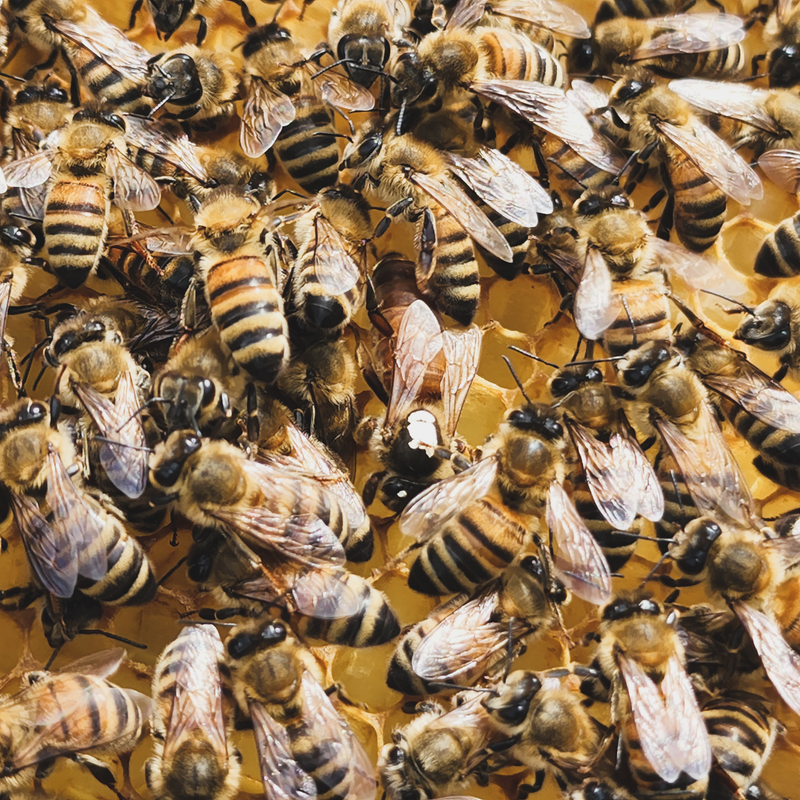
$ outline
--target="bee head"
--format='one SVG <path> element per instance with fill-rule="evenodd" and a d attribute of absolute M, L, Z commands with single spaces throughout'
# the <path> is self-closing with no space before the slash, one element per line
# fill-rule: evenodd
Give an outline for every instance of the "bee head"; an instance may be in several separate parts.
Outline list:
<path fill-rule="evenodd" d="M 791 308 L 781 300 L 767 300 L 755 308 L 753 315 L 745 318 L 738 327 L 734 335 L 735 339 L 743 341 L 747 344 L 765 350 L 780 350 L 788 345 L 792 337 L 792 319 Z"/>
<path fill-rule="evenodd" d="M 771 51 L 769 58 L 769 88 L 792 88 L 800 82 L 800 47 L 796 44 L 789 44 Z"/>

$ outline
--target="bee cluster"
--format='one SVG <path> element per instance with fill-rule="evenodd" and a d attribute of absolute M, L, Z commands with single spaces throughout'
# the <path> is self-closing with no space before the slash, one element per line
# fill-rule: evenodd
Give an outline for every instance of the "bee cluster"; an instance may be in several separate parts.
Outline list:
<path fill-rule="evenodd" d="M 742 10 L 658 0 L 614 0 L 578 12 L 559 0 L 347 0 L 265 5 L 239 0 L 138 0 L 132 8 L 97 8 L 71 0 L 11 0 L 1 7 L 3 158 L 0 175 L 0 494 L 5 519 L 0 610 L 9 639 L 0 661 L 10 693 L 0 700 L 0 798 L 87 797 L 222 800 L 259 793 L 272 800 L 414 800 L 541 796 L 583 800 L 791 798 L 800 689 L 800 401 L 792 393 L 800 368 L 800 222 L 784 196 L 800 193 L 800 7 L 789 0 Z M 127 647 L 97 648 L 97 635 Z"/>

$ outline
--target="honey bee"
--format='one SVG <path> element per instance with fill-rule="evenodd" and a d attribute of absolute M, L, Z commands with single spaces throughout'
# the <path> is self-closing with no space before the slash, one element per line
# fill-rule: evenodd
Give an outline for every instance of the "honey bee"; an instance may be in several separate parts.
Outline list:
<path fill-rule="evenodd" d="M 139 739 L 152 707 L 152 700 L 136 691 L 117 687 L 106 680 L 119 666 L 125 654 L 121 649 L 98 652 L 74 662 L 59 672 L 27 672 L 23 678 L 23 686 L 17 693 L 0 701 L 0 736 L 3 771 L 2 788 L 11 792 L 22 790 L 33 783 L 34 777 L 59 757 L 67 757 L 88 766 L 94 776 L 113 788 L 113 778 L 107 766 L 95 756 L 111 755 L 131 751 Z"/>
<path fill-rule="evenodd" d="M 764 40 L 768 50 L 768 62 L 769 86 L 776 88 L 793 88 L 800 80 L 798 69 L 798 52 L 796 43 L 800 22 L 800 8 L 791 0 L 779 0 L 764 27 Z"/>
<path fill-rule="evenodd" d="M 475 326 L 466 331 L 445 330 L 424 300 L 416 300 L 407 307 L 397 330 L 386 414 L 382 421 L 364 420 L 356 434 L 361 439 L 371 434 L 370 447 L 385 470 L 371 476 L 364 488 L 364 501 L 369 506 L 377 493 L 382 502 L 393 511 L 399 511 L 427 485 L 452 473 L 451 456 L 452 441 L 468 390 L 477 372 L 482 334 Z"/>
<path fill-rule="evenodd" d="M 400 640 L 390 662 L 387 680 L 389 688 L 411 695 L 425 695 L 436 691 L 436 681 L 468 686 L 494 669 L 507 658 L 508 647 L 513 646 L 518 651 L 525 651 L 522 643 L 539 636 L 560 619 L 558 607 L 567 601 L 567 595 L 560 581 L 551 580 L 540 559 L 533 556 L 525 556 L 518 565 L 511 567 L 472 600 L 461 594 L 434 610 L 427 619 L 411 627 Z"/>
<path fill-rule="evenodd" d="M 76 111 L 67 125 L 60 129 L 54 145 L 23 159 L 3 166 L 7 185 L 28 188 L 47 183 L 44 211 L 44 235 L 48 261 L 59 282 L 71 288 L 78 288 L 96 269 L 105 245 L 112 193 L 117 206 L 126 210 L 151 210 L 159 204 L 160 190 L 157 183 L 130 160 L 125 139 L 125 123 L 120 116 L 97 107 L 88 107 Z"/>
<path fill-rule="evenodd" d="M 229 664 L 233 673 L 235 696 L 241 710 L 252 718 L 266 795 L 297 797 L 316 795 L 321 800 L 374 798 L 376 786 L 373 767 L 362 746 L 314 676 L 319 672 L 308 651 L 303 650 L 281 622 L 257 620 L 234 629 L 226 643 Z"/>
<path fill-rule="evenodd" d="M 207 21 L 204 15 L 218 10 L 222 4 L 222 0 L 147 0 L 147 5 L 157 32 L 166 42 L 183 25 L 190 13 L 195 12 L 193 18 L 199 21 L 199 25 L 196 40 L 196 46 L 200 47 L 207 35 Z M 253 28 L 257 24 L 255 19 L 250 12 L 244 0 L 230 0 L 240 7 L 243 20 L 247 28 Z M 136 17 L 141 8 L 143 0 L 136 0 L 131 11 L 129 27 L 134 28 Z"/>
<path fill-rule="evenodd" d="M 603 610 L 598 636 L 598 645 L 593 664 L 602 674 L 602 681 L 586 684 L 588 689 L 594 686 L 602 698 L 601 684 L 611 689 L 612 717 L 622 724 L 622 737 L 626 745 L 632 774 L 639 786 L 676 782 L 683 772 L 696 781 L 706 781 L 713 761 L 708 733 L 692 685 L 685 671 L 686 657 L 676 622 L 677 612 L 667 613 L 659 602 L 640 592 L 618 594 Z"/>
<path fill-rule="evenodd" d="M 501 27 L 508 25 L 523 31 L 536 41 L 542 43 L 551 41 L 548 34 L 557 33 L 579 39 L 587 39 L 592 34 L 584 19 L 570 7 L 558 0 L 546 0 L 535 7 L 509 0 L 461 0 L 455 4 L 446 25 L 457 24 L 466 28 L 478 22 L 482 25 Z M 436 28 L 440 28 L 445 24 L 442 18 L 447 3 L 434 3 L 433 24 Z"/>
<path fill-rule="evenodd" d="M 243 45 L 245 102 L 241 116 L 240 145 L 246 155 L 256 159 L 274 146 L 276 155 L 287 172 L 306 192 L 313 194 L 337 182 L 339 155 L 332 113 L 326 105 L 345 111 L 370 110 L 375 102 L 367 90 L 332 71 L 325 72 L 313 86 L 308 68 L 309 61 L 301 55 L 288 30 L 271 22 L 249 33 Z"/>
<path fill-rule="evenodd" d="M 154 705 L 151 723 L 154 751 L 144 770 L 148 787 L 155 798 L 205 798 L 209 800 L 230 800 L 238 791 L 241 757 L 231 742 L 234 702 L 224 648 L 216 629 L 209 625 L 187 626 L 161 655 L 155 669 L 152 692 Z"/>
<path fill-rule="evenodd" d="M 747 59 L 741 43 L 746 33 L 743 20 L 733 15 L 716 12 L 712 13 L 676 14 L 637 20 L 626 16 L 609 19 L 598 24 L 594 30 L 590 44 L 581 43 L 579 60 L 573 68 L 603 74 L 619 74 L 627 65 L 636 64 L 662 75 L 679 77 L 697 75 L 709 78 L 737 78 L 747 66 Z"/>
<path fill-rule="evenodd" d="M 197 255 L 197 273 L 203 282 L 213 322 L 219 331 L 223 343 L 231 352 L 235 361 L 254 379 L 267 384 L 274 383 L 288 356 L 287 326 L 283 313 L 283 302 L 278 290 L 278 276 L 267 260 L 266 246 L 263 240 L 267 233 L 260 203 L 241 189 L 230 187 L 221 187 L 209 195 L 195 217 L 195 231 L 191 244 Z"/>
<path fill-rule="evenodd" d="M 439 595 L 472 590 L 498 577 L 539 534 L 539 520 L 543 511 L 558 551 L 555 557 L 556 575 L 570 591 L 589 602 L 603 603 L 610 594 L 610 574 L 606 559 L 562 486 L 566 471 L 566 433 L 557 413 L 547 405 L 528 403 L 507 413 L 497 435 L 484 446 L 482 459 L 461 473 L 434 484 L 408 504 L 400 519 L 400 530 L 421 544 L 419 555 L 409 571 L 408 587 L 422 593 Z"/>
<path fill-rule="evenodd" d="M 667 231 L 672 218 L 680 242 L 692 251 L 701 252 L 709 248 L 715 241 L 724 221 L 727 195 L 744 205 L 762 196 L 763 188 L 758 177 L 743 159 L 699 120 L 686 102 L 665 86 L 658 84 L 652 74 L 641 68 L 634 68 L 615 84 L 610 95 L 612 106 L 627 116 L 627 121 L 619 120 L 628 131 L 630 147 L 647 156 L 656 153 L 662 163 L 663 178 L 671 199 L 670 208 L 664 210 L 660 231 Z"/>

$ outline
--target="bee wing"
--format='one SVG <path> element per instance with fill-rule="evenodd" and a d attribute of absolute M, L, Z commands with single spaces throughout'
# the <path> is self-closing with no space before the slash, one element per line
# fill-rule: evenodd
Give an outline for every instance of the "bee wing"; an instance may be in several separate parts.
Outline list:
<path fill-rule="evenodd" d="M 437 482 L 413 499 L 403 511 L 400 517 L 400 531 L 422 543 L 435 534 L 442 525 L 473 501 L 485 495 L 493 485 L 497 474 L 498 460 L 496 456 L 491 456 L 480 461 L 458 474 Z"/>
<path fill-rule="evenodd" d="M 315 784 L 312 778 L 299 767 L 291 753 L 291 743 L 285 728 L 273 720 L 261 704 L 250 701 L 249 710 L 253 725 L 253 729 L 266 800 L 315 800 L 317 796 Z"/>
<path fill-rule="evenodd" d="M 676 763 L 682 770 L 692 777 L 698 780 L 708 776 L 712 761 L 712 750 L 705 722 L 703 718 L 690 680 L 677 654 L 673 653 L 667 664 L 665 675 L 661 685 L 661 691 L 665 701 L 667 717 L 671 720 L 673 731 L 673 751 Z"/>
<path fill-rule="evenodd" d="M 294 105 L 289 98 L 271 90 L 262 80 L 253 75 L 241 113 L 240 145 L 244 153 L 252 158 L 258 158 L 271 148 L 285 126 L 294 120 L 296 112 Z"/>
<path fill-rule="evenodd" d="M 429 365 L 444 346 L 441 324 L 429 306 L 422 300 L 415 300 L 406 310 L 397 332 L 394 347 L 394 361 L 391 392 L 386 414 L 386 426 L 391 428 L 406 415 L 419 394 Z"/>
<path fill-rule="evenodd" d="M 5 336 L 5 332 L 8 316 L 8 311 L 10 306 L 12 289 L 14 282 L 13 275 L 7 275 L 5 279 L 0 282 L 0 352 L 6 350 L 7 346 Z"/>
<path fill-rule="evenodd" d="M 470 387 L 478 371 L 482 338 L 481 330 L 475 324 L 465 331 L 445 330 L 441 333 L 446 366 L 441 380 L 441 391 L 444 405 L 445 429 L 452 436 L 455 432 Z"/>
<path fill-rule="evenodd" d="M 686 154 L 689 159 L 693 161 L 703 174 L 724 192 L 739 203 L 747 205 L 754 199 L 760 199 L 763 194 L 763 187 L 758 176 L 740 156 L 712 131 L 697 119 L 693 118 L 686 124 L 678 126 L 662 121 L 656 123 L 659 130 Z"/>
<path fill-rule="evenodd" d="M 522 0 L 500 0 L 491 4 L 493 13 L 541 26 L 551 31 L 580 39 L 586 39 L 591 37 L 591 32 L 585 20 L 576 12 L 568 6 L 556 0 L 538 0 L 535 4 Z"/>
<path fill-rule="evenodd" d="M 698 14 L 682 14 L 650 19 L 646 23 L 655 33 L 662 31 L 634 50 L 629 57 L 633 61 L 638 60 L 687 53 L 707 52 L 728 47 L 743 40 L 746 33 L 743 20 L 733 15 L 713 13 L 702 13 Z"/>
<path fill-rule="evenodd" d="M 696 433 L 690 438 L 671 422 L 664 419 L 656 419 L 655 424 L 665 443 L 672 454 L 683 476 L 689 491 L 701 515 L 713 516 L 721 511 L 745 526 L 749 526 L 749 520 L 754 504 L 748 483 L 722 435 L 718 425 L 707 405 L 702 405 L 696 427 Z"/>
<path fill-rule="evenodd" d="M 357 285 L 361 277 L 361 269 L 349 253 L 347 246 L 338 232 L 328 219 L 317 214 L 314 219 L 315 235 L 315 246 L 313 250 L 313 263 L 316 277 L 322 288 L 331 294 L 336 295 L 344 294 Z"/>
<path fill-rule="evenodd" d="M 78 570 L 79 574 L 96 581 L 102 579 L 108 571 L 107 553 L 103 538 L 104 520 L 75 487 L 59 454 L 52 445 L 48 445 L 47 466 L 47 502 L 54 517 L 53 526 L 57 528 L 62 536 L 74 539 L 79 565 Z"/>
<path fill-rule="evenodd" d="M 584 337 L 591 340 L 598 340 L 616 319 L 618 315 L 618 306 L 614 299 L 611 275 L 605 260 L 599 251 L 593 247 L 588 247 L 582 276 L 575 292 L 573 314 L 577 328 Z"/>
<path fill-rule="evenodd" d="M 643 452 L 633 431 L 624 415 L 620 414 L 619 428 L 618 432 L 612 435 L 610 442 L 616 458 L 627 464 L 634 481 L 631 491 L 637 499 L 637 513 L 651 521 L 657 522 L 663 517 L 664 509 L 664 497 L 659 481 L 651 464 Z"/>
<path fill-rule="evenodd" d="M 493 656 L 504 651 L 508 644 L 509 623 L 496 617 L 498 600 L 496 584 L 489 591 L 482 592 L 480 596 L 458 607 L 422 639 L 413 655 L 412 668 L 420 678 L 430 681 L 455 681 L 465 673 L 474 673 L 478 678 L 482 667 L 489 664 Z M 511 638 L 515 641 L 531 631 L 531 627 L 522 619 L 514 618 L 511 627 Z"/>
<path fill-rule="evenodd" d="M 470 28 L 479 22 L 485 12 L 486 4 L 486 0 L 458 0 L 449 17 L 445 29 L 450 30 L 457 28 Z"/>
<path fill-rule="evenodd" d="M 486 250 L 507 263 L 512 263 L 513 254 L 507 241 L 496 227 L 456 183 L 448 179 L 442 179 L 422 172 L 412 171 L 409 179 L 421 188 L 450 213 L 471 237 Z"/>
<path fill-rule="evenodd" d="M 209 177 L 197 154 L 197 146 L 183 133 L 172 129 L 160 121 L 133 115 L 124 115 L 126 126 L 125 138 L 127 143 L 136 148 L 140 148 L 162 159 L 201 182 L 207 182 Z"/>
<path fill-rule="evenodd" d="M 739 120 L 762 130 L 779 135 L 783 130 L 775 119 L 763 110 L 763 100 L 770 95 L 767 90 L 754 88 L 740 83 L 731 83 L 693 79 L 672 80 L 669 84 L 669 88 L 692 105 L 709 113 Z"/>
<path fill-rule="evenodd" d="M 320 85 L 320 96 L 323 102 L 337 109 L 347 112 L 355 112 L 370 111 L 374 106 L 374 96 L 364 87 L 351 81 L 346 75 L 339 74 L 332 69 L 318 75 L 313 79 Z"/>
<path fill-rule="evenodd" d="M 32 188 L 42 185 L 47 181 L 52 172 L 51 152 L 44 150 L 30 156 L 7 163 L 2 166 L 2 171 L 7 187 Z"/>
<path fill-rule="evenodd" d="M 346 758 L 339 762 L 348 764 L 351 780 L 349 789 L 344 796 L 344 800 L 374 800 L 377 785 L 372 764 L 362 745 L 353 733 L 346 721 L 342 718 L 321 686 L 308 672 L 304 672 L 302 678 L 302 691 L 304 700 L 302 716 L 313 741 L 326 744 L 332 750 L 345 754 Z M 333 780 L 339 780 L 339 773 Z M 345 789 L 337 787 L 337 792 Z"/>
<path fill-rule="evenodd" d="M 790 193 L 797 193 L 800 189 L 800 151 L 792 150 L 772 150 L 760 156 L 758 163 L 770 179 L 779 187 Z"/>
<path fill-rule="evenodd" d="M 562 140 L 588 161 L 603 170 L 617 174 L 625 163 L 625 158 L 618 148 L 595 131 L 580 111 L 570 102 L 562 89 L 531 81 L 501 80 L 493 79 L 473 82 L 470 87 L 473 91 L 501 105 Z"/>
<path fill-rule="evenodd" d="M 466 158 L 454 153 L 444 151 L 443 155 L 453 173 L 466 184 L 486 203 L 507 219 L 525 227 L 535 227 L 538 221 L 538 213 L 548 214 L 553 212 L 552 200 L 546 191 L 523 169 L 500 151 L 482 147 L 477 158 Z"/>
<path fill-rule="evenodd" d="M 546 516 L 548 525 L 558 547 L 554 560 L 560 578 L 567 588 L 583 599 L 598 605 L 606 603 L 611 595 L 611 577 L 607 561 L 601 549 L 576 510 L 570 498 L 560 484 L 552 481 L 548 491 Z"/>
<path fill-rule="evenodd" d="M 733 605 L 735 613 L 751 638 L 769 678 L 782 698 L 795 713 L 800 713 L 800 656 L 787 643 L 778 625 L 772 618 L 744 603 L 738 602 Z"/>
<path fill-rule="evenodd" d="M 609 105 L 610 100 L 609 95 L 600 88 L 598 84 L 579 79 L 573 79 L 566 93 L 569 100 L 576 107 L 586 116 L 594 113 L 596 109 L 603 108 Z"/>
<path fill-rule="evenodd" d="M 174 679 L 174 695 L 169 722 L 167 726 L 163 757 L 167 759 L 172 758 L 181 745 L 193 738 L 201 730 L 223 762 L 228 758 L 227 729 L 219 664 L 226 657 L 217 629 L 210 625 L 194 625 L 186 628 L 180 633 L 176 642 L 176 648 L 180 648 L 180 657 L 174 661 L 170 671 Z"/>
<path fill-rule="evenodd" d="M 57 671 L 61 675 L 68 674 L 91 675 L 100 678 L 105 678 L 115 673 L 126 656 L 125 650 L 121 648 L 111 648 L 79 658 Z"/>
<path fill-rule="evenodd" d="M 125 155 L 113 148 L 108 152 L 107 163 L 114 187 L 114 200 L 116 205 L 123 210 L 140 211 L 147 211 L 156 208 L 160 202 L 161 192 L 160 187 L 153 177 L 139 167 Z"/>
<path fill-rule="evenodd" d="M 672 783 L 678 779 L 681 771 L 681 765 L 677 763 L 674 750 L 673 731 L 674 720 L 670 718 L 660 689 L 639 665 L 633 660 L 621 654 L 619 658 L 619 666 L 628 694 L 636 728 L 644 754 L 657 774 L 668 783 Z"/>
<path fill-rule="evenodd" d="M 360 593 L 353 589 L 347 578 L 347 573 L 340 570 L 324 569 L 314 569 L 300 576 L 295 582 L 290 593 L 297 611 L 304 615 L 318 619 L 337 619 L 356 616 L 362 609 L 369 598 L 363 598 Z"/>
<path fill-rule="evenodd" d="M 78 575 L 78 562 L 75 541 L 62 535 L 61 531 L 51 525 L 40 512 L 35 502 L 25 495 L 10 493 L 12 508 L 30 566 L 43 587 L 57 597 L 69 598 L 73 595 Z"/>

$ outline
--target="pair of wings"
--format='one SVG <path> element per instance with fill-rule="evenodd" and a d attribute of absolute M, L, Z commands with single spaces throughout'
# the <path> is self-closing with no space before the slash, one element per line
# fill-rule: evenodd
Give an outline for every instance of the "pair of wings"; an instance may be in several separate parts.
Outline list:
<path fill-rule="evenodd" d="M 104 514 L 94 501 L 89 499 L 73 484 L 60 455 L 52 443 L 48 443 L 47 464 L 47 489 L 46 500 L 51 512 L 49 520 L 41 512 L 36 502 L 25 494 L 10 493 L 12 508 L 30 566 L 43 587 L 57 597 L 68 598 L 73 595 L 79 575 L 95 581 L 103 578 L 107 571 L 107 556 L 103 533 L 105 522 Z"/>
<path fill-rule="evenodd" d="M 617 429 L 606 443 L 598 438 L 586 427 L 565 416 L 565 422 L 584 471 L 589 489 L 597 507 L 606 521 L 617 529 L 625 531 L 630 529 L 637 515 L 653 521 L 661 520 L 664 510 L 664 498 L 658 479 L 652 466 L 644 454 L 627 420 L 620 412 Z"/>
<path fill-rule="evenodd" d="M 570 7 L 556 0 L 539 0 L 535 4 L 521 0 L 458 0 L 446 24 L 446 28 L 457 27 L 471 27 L 477 24 L 486 12 L 525 23 L 530 23 L 557 33 L 581 39 L 590 39 L 591 32 L 584 19 Z"/>
<path fill-rule="evenodd" d="M 344 796 L 344 800 L 373 800 L 377 786 L 373 766 L 363 747 L 336 709 L 319 683 L 305 670 L 302 676 L 302 719 L 307 734 L 313 742 L 325 743 L 326 751 L 340 763 L 347 764 L 350 778 L 349 788 Z M 300 768 L 292 754 L 290 738 L 285 728 L 274 720 L 260 703 L 251 701 L 249 709 L 251 716 L 266 800 L 314 800 L 318 795 L 314 780 Z"/>
<path fill-rule="evenodd" d="M 611 595 L 611 575 L 605 556 L 561 485 L 553 480 L 548 489 L 546 516 L 548 525 L 557 546 L 554 562 L 559 577 L 568 589 L 581 598 L 598 605 L 607 602 Z M 420 542 L 426 542 L 435 536 L 444 524 L 454 517 L 470 503 L 486 495 L 495 483 L 499 466 L 499 457 L 493 454 L 460 473 L 436 483 L 415 498 L 404 510 L 400 518 L 400 530 Z"/>
<path fill-rule="evenodd" d="M 465 330 L 444 329 L 429 305 L 422 300 L 415 300 L 406 310 L 396 334 L 391 389 L 386 415 L 385 426 L 391 430 L 413 409 L 422 389 L 428 369 L 441 352 L 444 357 L 445 368 L 439 382 L 444 412 L 444 432 L 451 437 L 454 433 L 470 387 L 477 373 L 479 361 L 482 335 L 480 329 L 474 325 Z"/>

